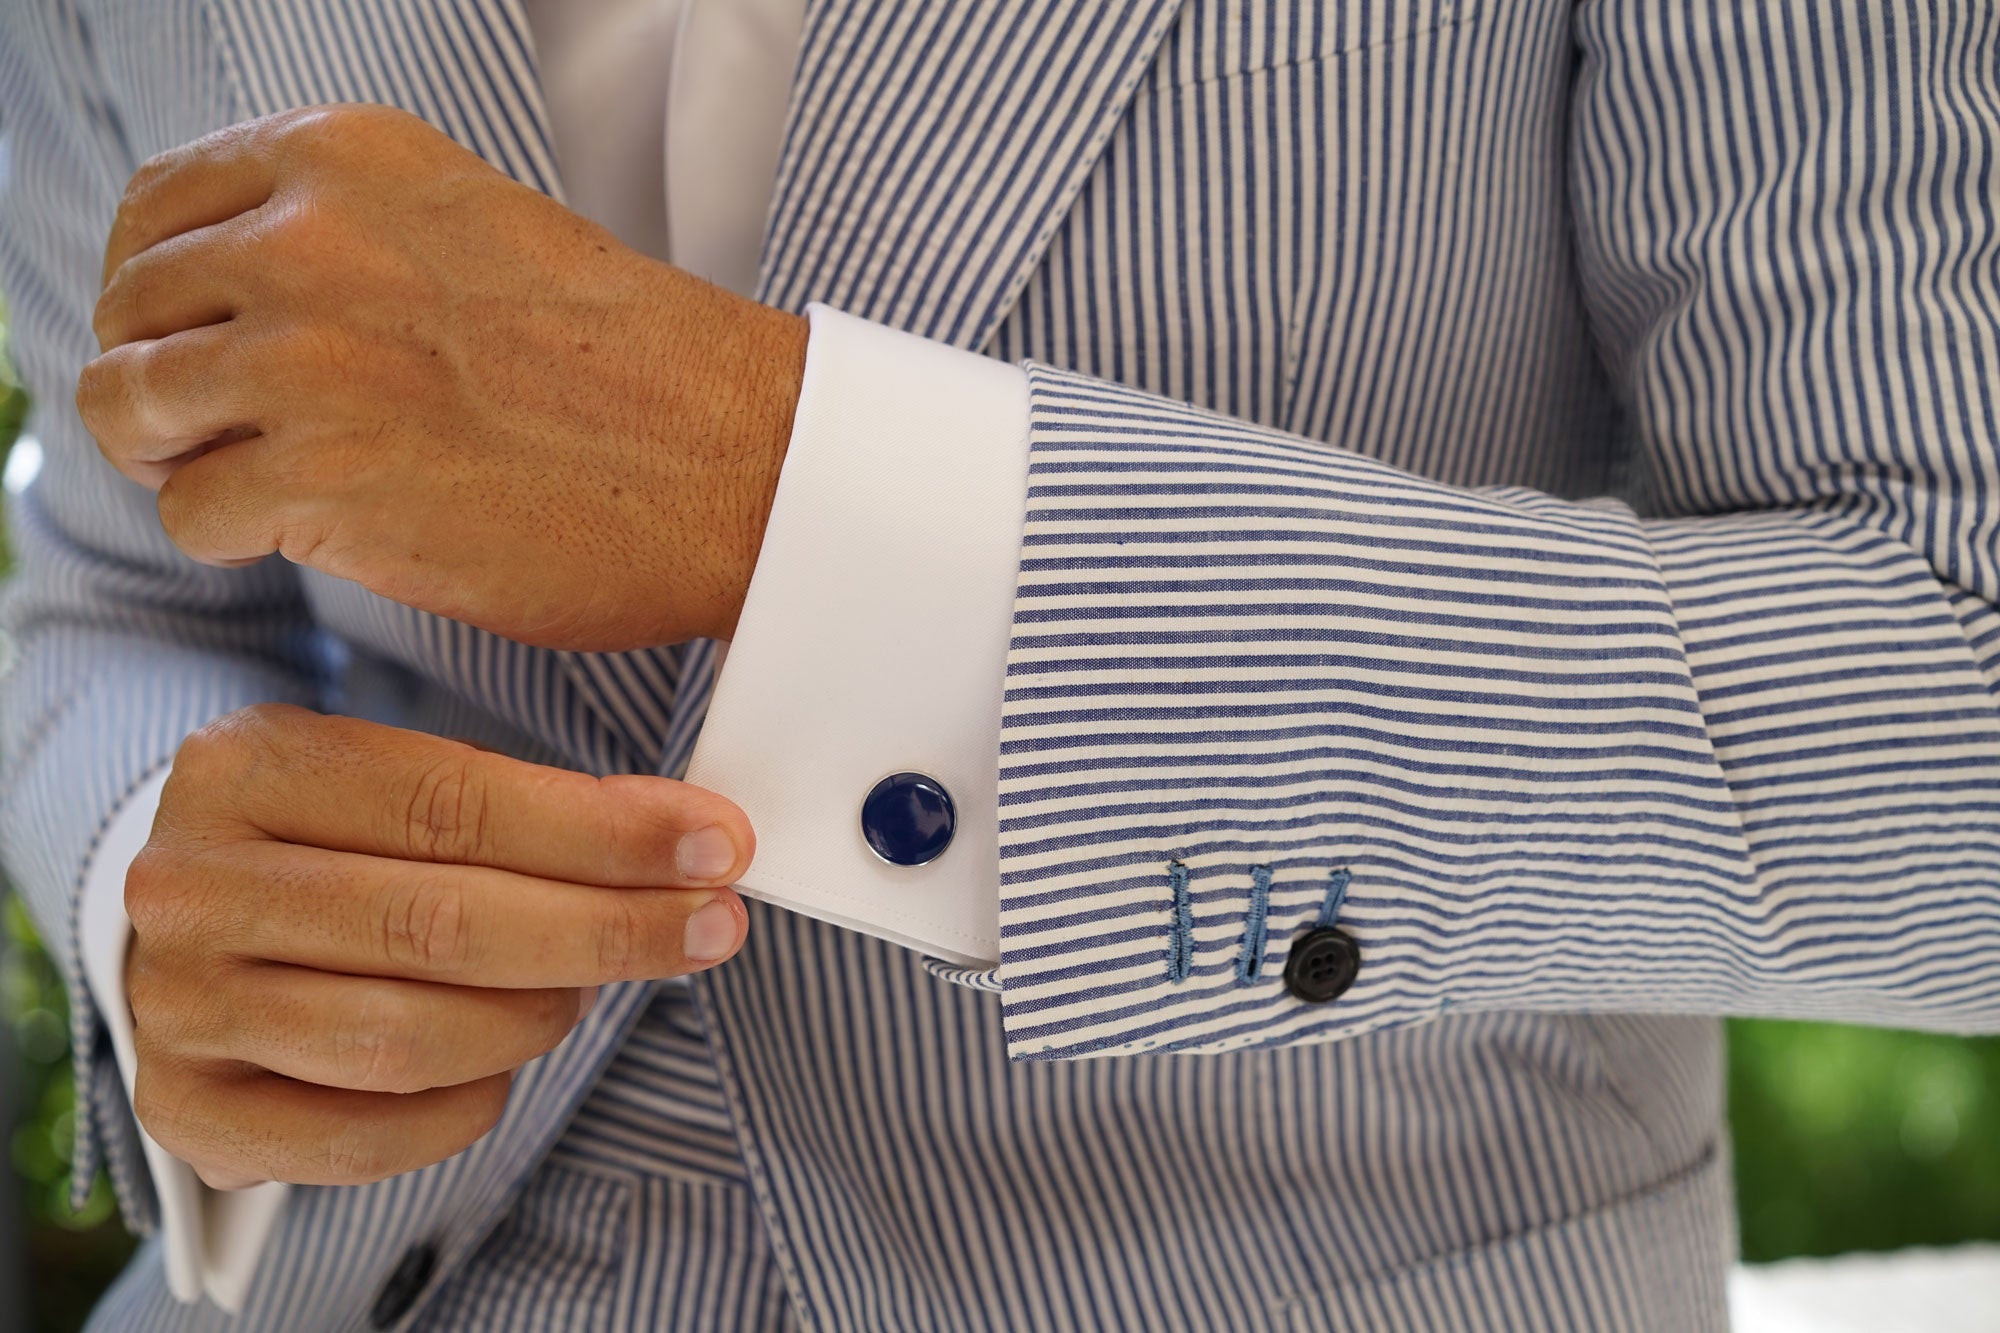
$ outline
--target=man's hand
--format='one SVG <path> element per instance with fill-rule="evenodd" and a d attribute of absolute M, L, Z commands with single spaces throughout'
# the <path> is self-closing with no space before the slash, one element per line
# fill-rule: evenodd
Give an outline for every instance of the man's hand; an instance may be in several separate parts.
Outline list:
<path fill-rule="evenodd" d="M 150 160 L 130 182 L 110 236 L 95 326 L 104 353 L 82 372 L 76 405 L 109 460 L 126 475 L 156 489 L 167 534 L 195 559 L 228 566 L 279 553 L 403 603 L 537 645 L 577 650 L 629 649 L 733 632 L 787 446 L 804 361 L 805 321 L 732 295 L 623 247 L 608 232 L 495 170 L 416 117 L 379 106 L 337 106 L 290 112 L 231 127 Z"/>
<path fill-rule="evenodd" d="M 729 883 L 746 869 L 754 846 L 745 816 L 722 797 L 665 778 L 588 776 L 529 764 L 421 734 L 276 705 L 236 712 L 195 734 L 178 753 L 149 842 L 129 871 L 125 902 L 136 932 L 126 969 L 138 1051 L 136 1113 L 153 1137 L 217 1188 L 274 1180 L 314 1184 L 363 1183 L 431 1164 L 462 1150 L 491 1129 L 505 1105 L 513 1069 L 559 1044 L 605 982 L 677 975 L 713 965 L 740 947 L 747 918 Z"/>

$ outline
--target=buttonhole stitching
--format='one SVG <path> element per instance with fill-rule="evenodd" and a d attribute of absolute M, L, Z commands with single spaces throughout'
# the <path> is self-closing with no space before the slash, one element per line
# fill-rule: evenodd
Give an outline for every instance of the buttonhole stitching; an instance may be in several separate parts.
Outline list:
<path fill-rule="evenodd" d="M 1328 928 L 1335 925 L 1344 902 L 1351 877 L 1349 869 L 1343 867 L 1330 871 L 1328 887 L 1316 928 Z"/>
<path fill-rule="evenodd" d="M 1273 874 L 1269 866 L 1256 866 L 1251 869 L 1252 887 L 1244 934 L 1236 971 L 1238 984 L 1246 985 L 1257 979 L 1263 965 L 1266 943 L 1266 927 Z"/>
<path fill-rule="evenodd" d="M 1193 916 L 1188 868 L 1177 860 L 1167 863 L 1173 902 L 1173 923 L 1170 935 L 1167 963 L 1168 980 L 1177 984 L 1186 980 L 1191 970 Z"/>

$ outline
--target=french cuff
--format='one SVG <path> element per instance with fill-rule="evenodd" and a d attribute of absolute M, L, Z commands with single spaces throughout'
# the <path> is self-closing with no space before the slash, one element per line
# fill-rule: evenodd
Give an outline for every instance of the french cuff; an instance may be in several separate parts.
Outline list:
<path fill-rule="evenodd" d="M 229 1314 L 240 1312 L 260 1255 L 278 1219 L 288 1187 L 272 1183 L 230 1193 L 208 1189 L 190 1166 L 165 1151 L 140 1125 L 138 1135 L 157 1198 L 165 1272 L 172 1295 L 185 1304 L 206 1297 Z M 85 873 L 79 915 L 79 950 L 86 979 L 106 1027 L 128 1101 L 133 1095 L 136 1066 L 133 1023 L 124 983 L 125 962 L 132 931 L 123 902 L 126 872 L 149 836 L 168 772 L 164 769 L 135 790 L 113 816 Z"/>
<path fill-rule="evenodd" d="M 748 896 L 925 952 L 967 981 L 999 959 L 998 752 L 1001 704 L 1027 484 L 1028 393 L 1025 373 L 1014 367 L 814 305 L 800 402 L 759 559 L 686 779 L 726 795 L 746 811 L 759 836 L 755 862 L 738 888 Z"/>

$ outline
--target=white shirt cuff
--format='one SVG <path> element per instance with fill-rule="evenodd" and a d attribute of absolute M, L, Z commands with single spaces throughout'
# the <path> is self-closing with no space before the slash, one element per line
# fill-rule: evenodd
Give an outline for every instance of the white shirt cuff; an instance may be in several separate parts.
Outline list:
<path fill-rule="evenodd" d="M 1027 486 L 1028 390 L 1021 369 L 814 305 L 800 402 L 757 567 L 686 780 L 725 794 L 748 813 L 758 837 L 755 861 L 739 887 L 748 895 L 971 967 L 999 960 L 998 744 L 1002 695 Z M 955 809 L 956 829 L 943 853 L 922 866 L 892 865 L 872 852 L 862 826 L 861 802 L 880 779 L 904 771 L 927 775 L 945 788 Z"/>
<path fill-rule="evenodd" d="M 234 1314 L 241 1309 L 259 1257 L 279 1217 L 288 1187 L 271 1183 L 229 1193 L 208 1189 L 190 1166 L 169 1154 L 140 1126 L 139 1136 L 158 1199 L 165 1273 L 174 1297 L 192 1304 L 205 1293 L 219 1308 Z M 134 1026 L 123 978 L 132 929 L 124 907 L 124 885 L 128 868 L 149 837 L 167 774 L 165 769 L 134 791 L 112 818 L 85 872 L 79 922 L 79 947 L 86 980 L 101 1013 L 129 1099 L 135 1086 Z"/>

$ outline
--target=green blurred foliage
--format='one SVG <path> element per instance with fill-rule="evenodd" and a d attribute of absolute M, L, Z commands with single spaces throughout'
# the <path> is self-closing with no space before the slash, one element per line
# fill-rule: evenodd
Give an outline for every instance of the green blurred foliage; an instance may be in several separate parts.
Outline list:
<path fill-rule="evenodd" d="M 119 1224 L 108 1179 L 100 1172 L 80 1213 L 70 1210 L 71 1156 L 75 1130 L 74 1087 L 70 1074 L 66 998 L 59 974 L 39 943 L 18 899 L 0 900 L 5 929 L 0 960 L 0 1016 L 12 1029 L 18 1068 L 0 1077 L 13 1078 L 19 1121 L 12 1129 L 9 1151 L 22 1212 L 28 1225 L 29 1325 L 42 1333 L 61 1333 L 80 1328 L 95 1299 L 124 1264 L 134 1244 Z"/>
<path fill-rule="evenodd" d="M 80 1212 L 70 1209 L 71 1161 L 75 1132 L 75 1098 L 69 1063 L 68 1006 L 59 972 L 42 947 L 23 907 L 0 888 L 0 1020 L 10 1027 L 16 1068 L 1 1071 L 17 1121 L 2 1126 L 18 1205 L 27 1227 L 28 1318 L 35 1333 L 65 1333 L 80 1327 L 97 1296 L 127 1261 L 134 1244 L 120 1226 L 108 1177 L 99 1173 Z M 27 399 L 5 355 L 6 311 L 0 305 L 0 460 L 5 458 L 26 419 Z M 11 563 L 0 541 L 0 577 Z"/>
<path fill-rule="evenodd" d="M 1729 1026 L 1730 1103 L 1745 1259 L 1753 1261 L 2000 1238 L 2000 1042 L 1881 1030 L 1743 1020 Z M 75 1105 L 69 1073 L 67 1008 L 62 984 L 18 902 L 6 899 L 0 958 L 0 1020 L 11 1025 L 20 1060 L 18 1095 L 24 1118 L 10 1141 L 12 1167 L 29 1225 L 33 1328 L 40 1333 L 66 1333 L 80 1326 L 92 1300 L 131 1254 L 132 1242 L 118 1226 L 107 1179 L 99 1175 L 80 1214 L 68 1208 Z M 0 457 L 26 417 L 26 400 L 0 356 Z M 4 346 L 4 308 L 0 308 L 0 346 Z"/>
<path fill-rule="evenodd" d="M 15 379 L 3 350 L 0 350 L 0 456 L 3 456 L 24 425 L 27 409 L 27 395 Z M 4 308 L 0 308 L 0 349 L 4 349 L 6 325 Z M 0 564 L 4 564 L 4 557 L 0 557 Z"/>
<path fill-rule="evenodd" d="M 1864 1028 L 1739 1021 L 1730 1030 L 1731 1117 L 1734 1135 L 1744 1258 L 1757 1263 L 1785 1257 L 2000 1239 L 2000 1041 Z"/>

